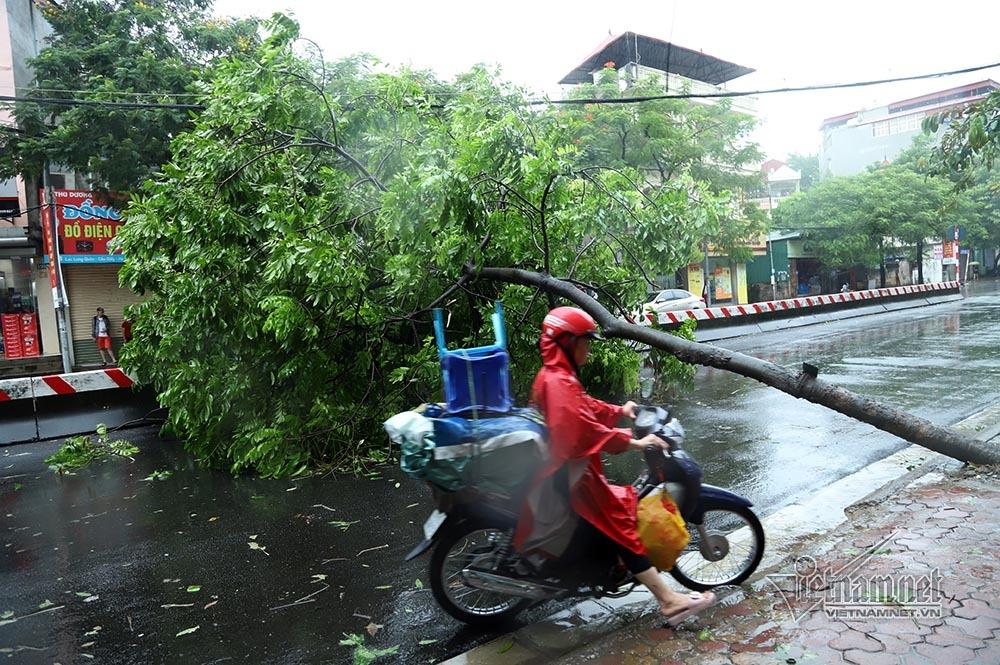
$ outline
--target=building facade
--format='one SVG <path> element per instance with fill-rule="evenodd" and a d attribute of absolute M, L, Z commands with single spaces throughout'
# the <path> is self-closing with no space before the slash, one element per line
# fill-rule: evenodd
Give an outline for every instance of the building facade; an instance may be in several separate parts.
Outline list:
<path fill-rule="evenodd" d="M 660 39 L 631 32 L 626 32 L 607 39 L 558 82 L 564 85 L 575 85 L 596 82 L 599 74 L 609 65 L 621 73 L 623 85 L 647 75 L 653 75 L 662 79 L 664 94 L 686 92 L 695 94 L 708 94 L 724 91 L 728 82 L 756 70 Z M 731 97 L 732 109 L 750 115 L 756 115 L 756 97 Z M 715 103 L 714 98 L 691 100 L 708 104 Z"/>
<path fill-rule="evenodd" d="M 1000 88 L 1000 84 L 990 80 L 983 80 L 975 83 L 946 89 L 917 97 L 901 100 L 876 108 L 859 110 L 825 119 L 821 126 L 822 141 L 819 154 L 820 172 L 825 175 L 848 176 L 863 172 L 869 165 L 893 160 L 902 152 L 911 146 L 914 138 L 921 133 L 922 120 L 929 115 L 973 103 L 982 99 L 992 91 Z"/>
<path fill-rule="evenodd" d="M 53 305 L 53 296 L 46 269 L 41 260 L 37 238 L 29 235 L 30 219 L 37 219 L 37 193 L 33 191 L 35 184 L 16 178 L 0 180 L 0 348 L 0 376 L 58 369 L 60 351 Z M 33 0 L 0 0 L 0 95 L 12 97 L 21 95 L 32 83 L 32 74 L 28 62 L 41 50 L 43 41 L 52 31 Z M 12 128 L 16 124 L 11 105 L 0 103 L 0 124 Z"/>

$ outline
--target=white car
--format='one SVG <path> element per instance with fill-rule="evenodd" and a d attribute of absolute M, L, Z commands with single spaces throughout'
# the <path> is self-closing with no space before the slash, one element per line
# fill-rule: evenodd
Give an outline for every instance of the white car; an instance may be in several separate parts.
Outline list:
<path fill-rule="evenodd" d="M 669 311 L 680 311 L 705 308 L 705 304 L 702 298 L 688 291 L 681 289 L 666 289 L 659 292 L 652 301 L 645 304 L 642 309 L 644 314 L 648 312 L 657 314 Z"/>

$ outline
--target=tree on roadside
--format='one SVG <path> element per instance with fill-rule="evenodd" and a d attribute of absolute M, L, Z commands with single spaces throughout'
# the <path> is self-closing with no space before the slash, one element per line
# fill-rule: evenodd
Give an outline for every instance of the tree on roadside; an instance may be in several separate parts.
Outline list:
<path fill-rule="evenodd" d="M 790 167 L 800 173 L 800 181 L 799 185 L 801 191 L 807 191 L 820 180 L 821 176 L 820 172 L 818 154 L 803 155 L 792 153 L 787 157 L 787 162 Z"/>
<path fill-rule="evenodd" d="M 596 139 L 580 113 L 528 106 L 525 93 L 479 67 L 444 85 L 427 72 L 375 70 L 364 58 L 331 64 L 293 54 L 297 25 L 278 15 L 269 24 L 270 34 L 253 54 L 219 62 L 199 101 L 206 109 L 170 144 L 171 161 L 134 196 L 118 241 L 127 258 L 121 274 L 123 283 L 149 298 L 133 310 L 134 340 L 124 349 L 122 362 L 154 386 L 169 411 L 169 427 L 206 463 L 271 475 L 293 473 L 314 462 L 341 468 L 385 457 L 379 425 L 386 416 L 437 395 L 440 381 L 427 308 L 437 304 L 448 311 L 450 337 L 457 344 L 474 344 L 488 334 L 488 313 L 497 297 L 507 306 L 514 381 L 522 395 L 537 365 L 537 328 L 549 304 L 545 295 L 525 286 L 477 281 L 463 270 L 466 264 L 518 266 L 564 276 L 624 317 L 643 299 L 651 267 L 670 272 L 687 263 L 705 237 L 724 237 L 733 197 L 682 168 L 662 182 L 625 163 L 600 165 L 589 142 Z M 599 347 L 593 363 L 606 391 L 636 386 L 639 359 L 622 341 Z"/>
<path fill-rule="evenodd" d="M 807 229 L 806 234 L 813 242 L 822 263 L 831 268 L 856 265 L 879 266 L 881 286 L 886 284 L 885 257 L 902 251 L 909 253 L 915 265 L 920 266 L 924 238 L 941 236 L 962 210 L 958 205 L 963 202 L 951 192 L 946 181 L 919 173 L 906 163 L 881 166 L 862 174 L 829 178 L 821 181 L 810 190 L 789 197 L 774 213 L 776 222 L 785 227 Z"/>
<path fill-rule="evenodd" d="M 681 99 L 663 99 L 637 104 L 592 104 L 563 107 L 560 115 L 577 128 L 574 140 L 580 142 L 580 162 L 599 168 L 629 167 L 642 173 L 646 182 L 665 182 L 688 177 L 693 178 L 718 196 L 730 199 L 715 236 L 704 239 L 732 256 L 740 256 L 748 241 L 765 224 L 766 216 L 757 206 L 749 202 L 750 194 L 760 189 L 763 177 L 755 168 L 763 158 L 757 146 L 748 139 L 757 121 L 750 115 L 733 110 L 730 99 L 707 104 Z M 662 77 L 652 74 L 631 82 L 624 90 L 618 85 L 621 73 L 609 66 L 601 72 L 596 83 L 574 86 L 570 99 L 610 99 L 640 96 L 654 96 L 662 93 Z"/>
<path fill-rule="evenodd" d="M 191 111 L 184 109 L 140 109 L 99 104 L 145 103 L 188 104 L 214 60 L 254 49 L 256 42 L 256 21 L 213 18 L 210 0 L 70 0 L 39 4 L 53 31 L 44 49 L 30 62 L 35 78 L 32 89 L 16 91 L 18 95 L 38 99 L 85 100 L 92 105 L 76 106 L 54 103 L 18 103 L 14 111 L 18 129 L 0 128 L 0 178 L 21 175 L 33 182 L 40 178 L 45 160 L 93 176 L 97 185 L 118 191 L 131 191 L 170 158 L 170 139 L 193 126 Z"/>
<path fill-rule="evenodd" d="M 967 237 L 972 244 L 1000 251 L 1000 165 L 996 162 L 1000 153 L 1000 92 L 993 92 L 979 103 L 929 117 L 924 122 L 925 131 L 937 132 L 940 127 L 946 127 L 939 144 L 924 157 L 925 167 L 931 172 L 952 180 L 955 189 L 966 193 L 963 219 L 971 220 L 966 229 Z"/>

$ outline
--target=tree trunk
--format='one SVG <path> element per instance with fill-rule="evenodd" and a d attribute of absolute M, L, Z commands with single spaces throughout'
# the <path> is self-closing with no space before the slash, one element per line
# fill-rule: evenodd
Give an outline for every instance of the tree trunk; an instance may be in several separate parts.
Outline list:
<path fill-rule="evenodd" d="M 917 255 L 916 259 L 917 263 L 918 279 L 918 284 L 924 284 L 923 273 L 923 240 L 921 239 L 917 241 Z"/>
<path fill-rule="evenodd" d="M 884 245 L 881 239 L 879 243 L 880 259 L 880 288 L 886 288 L 886 278 L 885 255 Z"/>
<path fill-rule="evenodd" d="M 688 341 L 654 328 L 630 324 L 617 318 L 598 302 L 571 283 L 544 274 L 512 268 L 485 267 L 479 270 L 476 277 L 533 287 L 569 300 L 592 315 L 607 337 L 633 340 L 671 353 L 684 362 L 709 366 L 733 372 L 756 380 L 799 398 L 822 405 L 929 449 L 965 462 L 980 464 L 1000 464 L 1000 447 L 961 434 L 895 408 L 828 383 L 805 371 L 798 373 L 764 360 L 721 348 Z"/>

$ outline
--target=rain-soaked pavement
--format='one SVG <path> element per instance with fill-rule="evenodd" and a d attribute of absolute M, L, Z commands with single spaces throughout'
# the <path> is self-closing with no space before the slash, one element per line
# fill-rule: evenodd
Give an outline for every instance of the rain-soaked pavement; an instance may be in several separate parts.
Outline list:
<path fill-rule="evenodd" d="M 350 663 L 350 650 L 339 643 L 345 633 L 363 634 L 371 646 L 400 648 L 384 662 L 432 662 L 460 652 L 497 635 L 463 628 L 436 608 L 427 587 L 426 558 L 406 564 L 400 559 L 420 537 L 419 526 L 429 511 L 424 488 L 388 467 L 372 478 L 317 478 L 269 481 L 200 470 L 185 453 L 147 428 L 126 433 L 142 450 L 134 459 L 99 462 L 73 476 L 57 477 L 41 463 L 58 443 L 27 444 L 0 449 L 0 654 L 22 663 L 105 663 Z M 1000 286 L 987 281 L 963 302 L 719 342 L 791 366 L 806 360 L 818 365 L 823 377 L 944 424 L 953 423 L 997 400 L 1000 363 Z M 728 373 L 701 369 L 690 394 L 672 406 L 689 432 L 688 449 L 703 463 L 708 481 L 738 490 L 768 513 L 901 448 L 901 441 L 848 418 Z M 637 471 L 638 460 L 622 457 L 609 468 L 612 475 L 625 482 Z M 523 615 L 524 622 L 554 610 L 550 604 Z M 155 480 L 152 472 L 169 469 L 171 476 Z"/>

